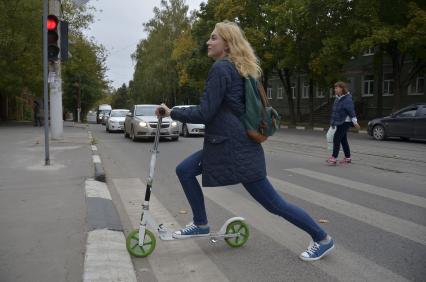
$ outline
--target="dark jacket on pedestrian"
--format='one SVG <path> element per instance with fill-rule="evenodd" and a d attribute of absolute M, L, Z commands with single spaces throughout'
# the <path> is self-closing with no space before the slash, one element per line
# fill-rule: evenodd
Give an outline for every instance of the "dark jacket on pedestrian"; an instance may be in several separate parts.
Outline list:
<path fill-rule="evenodd" d="M 336 99 L 333 106 L 332 111 L 330 122 L 331 126 L 337 126 L 343 124 L 345 121 L 347 116 L 349 116 L 352 120 L 352 118 L 356 117 L 355 108 L 354 110 L 354 105 L 351 94 L 347 93 L 339 98 L 336 98 Z"/>
<path fill-rule="evenodd" d="M 171 118 L 186 123 L 205 123 L 205 135 L 203 148 L 202 171 L 202 180 L 203 186 L 222 186 L 256 181 L 266 177 L 266 169 L 263 149 L 261 145 L 251 140 L 247 135 L 244 126 L 238 117 L 245 112 L 244 82 L 233 63 L 226 59 L 216 60 L 209 72 L 203 96 L 198 106 L 186 108 L 172 109 Z"/>

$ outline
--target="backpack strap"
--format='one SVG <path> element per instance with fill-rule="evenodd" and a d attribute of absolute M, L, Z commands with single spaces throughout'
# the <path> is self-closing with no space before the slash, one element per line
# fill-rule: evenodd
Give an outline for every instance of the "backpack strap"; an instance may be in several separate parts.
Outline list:
<path fill-rule="evenodd" d="M 262 103 L 264 107 L 268 107 L 269 106 L 269 102 L 263 86 L 261 82 L 259 81 L 257 81 L 257 88 L 260 95 L 260 98 Z"/>

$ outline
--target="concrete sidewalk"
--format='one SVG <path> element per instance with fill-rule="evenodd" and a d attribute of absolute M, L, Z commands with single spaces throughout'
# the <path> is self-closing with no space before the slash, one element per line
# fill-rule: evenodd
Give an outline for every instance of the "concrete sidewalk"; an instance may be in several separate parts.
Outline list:
<path fill-rule="evenodd" d="M 44 166 L 44 128 L 34 127 L 28 123 L 1 123 L 0 128 L 0 254 L 0 281 L 81 281 L 82 277 L 86 239 L 86 210 L 84 185 L 86 179 L 93 176 L 93 167 L 91 161 L 91 153 L 86 128 L 64 127 L 64 140 L 50 142 L 50 152 L 51 166 Z"/>
<path fill-rule="evenodd" d="M 92 178 L 102 166 L 95 146 L 91 146 L 86 125 L 64 122 L 64 140 L 50 140 L 50 166 L 45 166 L 44 128 L 36 127 L 24 122 L 0 123 L 0 281 L 41 281 L 45 282 L 70 281 L 137 281 L 130 257 L 125 248 L 125 240 L 120 220 L 113 204 L 106 184 Z M 99 163 L 94 163 L 94 159 L 99 159 Z"/>

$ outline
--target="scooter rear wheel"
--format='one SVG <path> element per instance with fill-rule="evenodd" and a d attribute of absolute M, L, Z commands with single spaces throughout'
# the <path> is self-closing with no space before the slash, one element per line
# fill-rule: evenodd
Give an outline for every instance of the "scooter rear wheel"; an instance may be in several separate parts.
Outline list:
<path fill-rule="evenodd" d="M 225 238 L 225 242 L 230 246 L 235 248 L 240 247 L 246 243 L 249 237 L 249 230 L 248 226 L 245 222 L 240 220 L 235 220 L 237 221 L 233 221 L 227 225 L 226 230 L 226 234 L 234 234 L 239 233 L 239 235 L 235 237 L 229 238 Z"/>
<path fill-rule="evenodd" d="M 155 236 L 150 230 L 146 229 L 145 228 L 145 233 L 144 242 L 143 246 L 139 246 L 139 231 L 137 228 L 128 234 L 126 241 L 126 247 L 129 253 L 134 256 L 137 257 L 146 257 L 150 255 L 154 250 L 156 245 L 156 240 Z"/>

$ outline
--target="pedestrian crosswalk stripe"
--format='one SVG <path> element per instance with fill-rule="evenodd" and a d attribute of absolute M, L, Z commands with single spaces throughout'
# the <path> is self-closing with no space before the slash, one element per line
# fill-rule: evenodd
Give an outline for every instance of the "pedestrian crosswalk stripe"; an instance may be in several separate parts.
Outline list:
<path fill-rule="evenodd" d="M 314 171 L 301 168 L 294 168 L 285 170 L 322 181 L 346 187 L 356 190 L 380 196 L 386 198 L 406 203 L 424 208 L 426 208 L 426 198 L 396 191 L 360 182 L 347 179 L 326 174 Z"/>
<path fill-rule="evenodd" d="M 201 281 L 205 282 L 212 281 L 229 281 L 216 265 L 203 251 L 195 241 L 191 240 L 181 240 L 177 241 L 170 241 L 158 242 L 153 253 L 147 258 L 158 281 Z M 144 199 L 145 186 L 139 178 L 125 178 L 123 179 L 112 179 L 113 183 L 119 194 L 125 209 L 130 218 L 133 228 L 138 228 L 139 224 L 142 203 Z M 158 224 L 162 223 L 169 228 L 178 228 L 179 224 L 163 205 L 159 202 L 155 196 L 151 193 L 150 204 L 150 211 Z M 153 231 L 152 227 L 147 227 Z"/>
<path fill-rule="evenodd" d="M 211 200 L 231 213 L 245 218 L 250 227 L 254 227 L 259 231 L 284 247 L 283 252 L 288 248 L 296 257 L 307 247 L 308 243 L 311 239 L 307 234 L 288 222 L 279 217 L 274 216 L 267 211 L 253 200 L 249 200 L 239 194 L 228 189 L 211 189 L 207 188 L 203 190 L 205 197 Z M 377 264 L 370 260 L 343 247 L 337 239 L 335 248 L 332 253 L 322 260 L 312 264 L 329 275 L 334 277 L 338 280 L 343 281 L 408 281 L 407 279 Z M 251 240 L 255 240 L 253 236 Z"/>
<path fill-rule="evenodd" d="M 88 232 L 85 258 L 84 265 L 83 282 L 109 282 L 120 281 L 137 282 L 136 277 L 130 257 L 125 246 L 125 239 L 123 233 L 120 231 L 114 231 L 102 229 Z"/>
<path fill-rule="evenodd" d="M 368 224 L 381 229 L 395 234 L 421 244 L 426 245 L 426 227 L 407 220 L 402 219 L 368 208 L 331 196 L 288 182 L 272 177 L 268 177 L 276 189 L 282 192 L 293 196 L 338 213 Z"/>
<path fill-rule="evenodd" d="M 103 198 L 108 200 L 112 199 L 106 184 L 102 182 L 96 181 L 93 179 L 87 179 L 85 183 L 86 197 L 96 197 Z"/>

